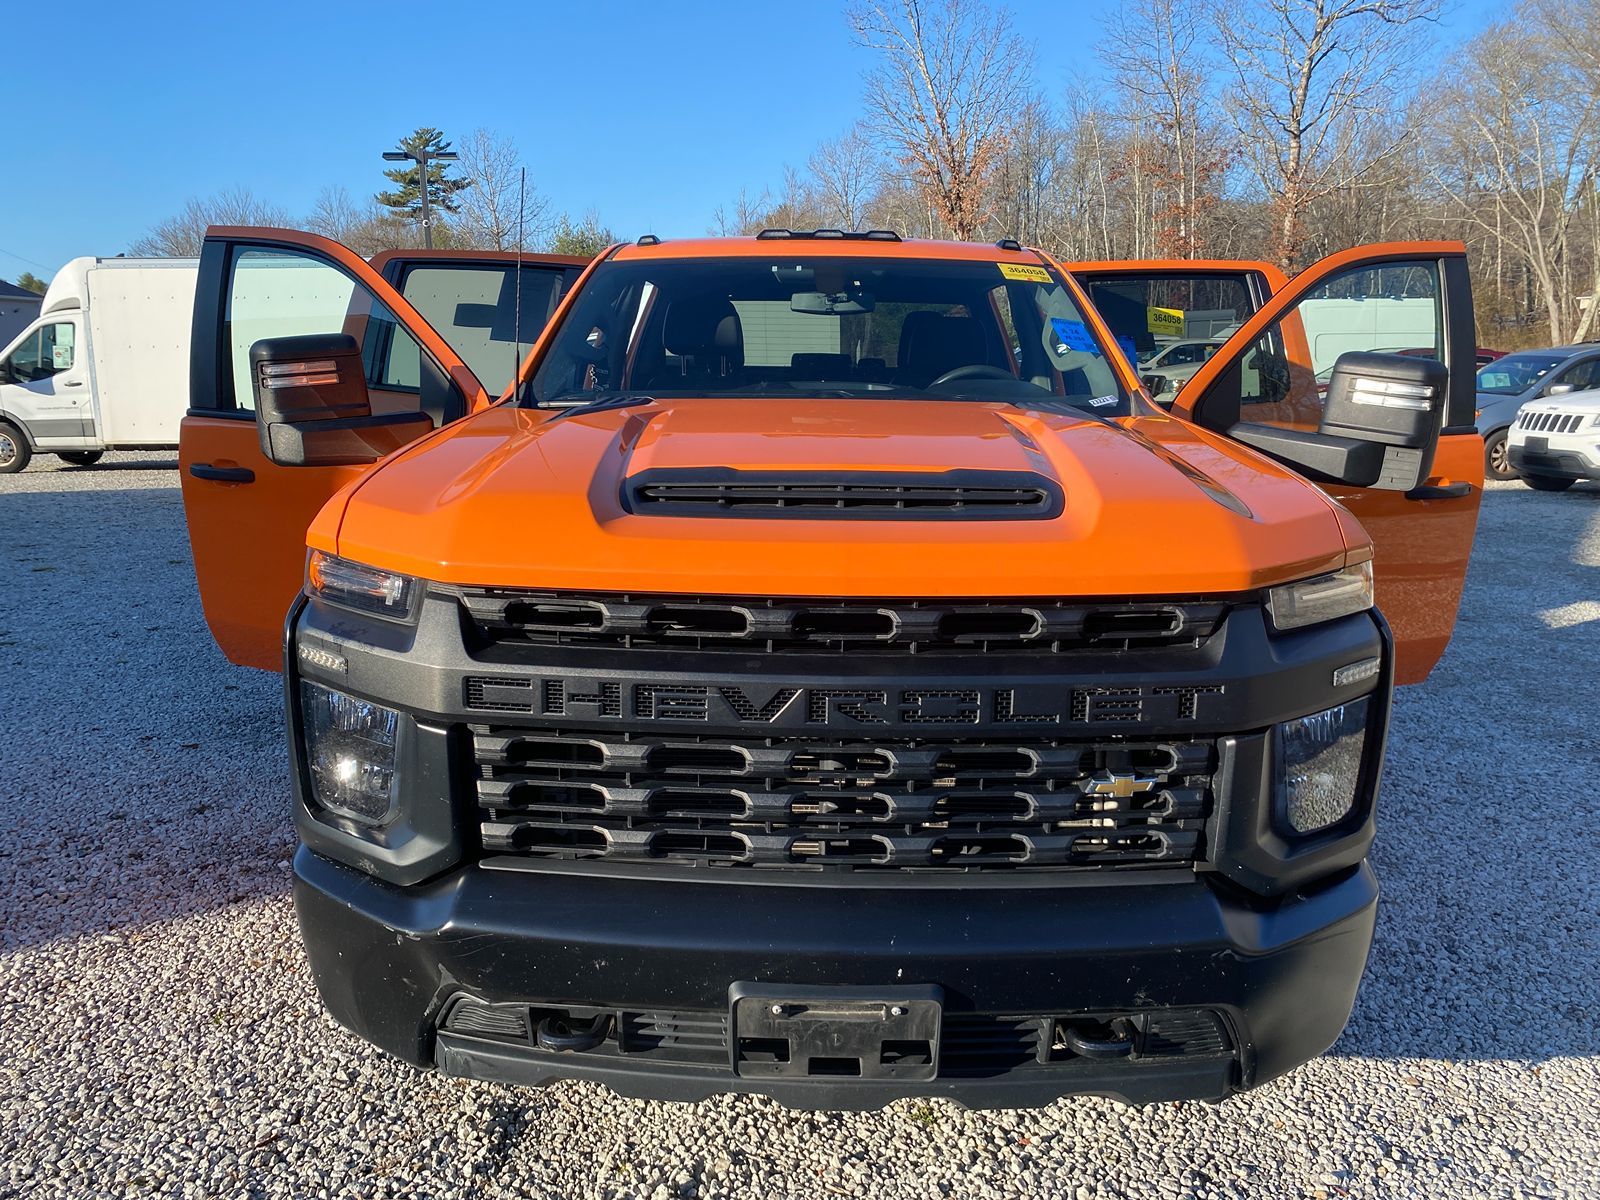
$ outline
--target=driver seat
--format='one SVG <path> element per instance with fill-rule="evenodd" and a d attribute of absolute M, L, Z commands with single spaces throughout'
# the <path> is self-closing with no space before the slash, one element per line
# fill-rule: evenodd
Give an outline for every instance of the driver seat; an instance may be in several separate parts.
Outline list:
<path fill-rule="evenodd" d="M 925 310 L 908 313 L 902 325 L 893 381 L 898 384 L 921 388 L 952 369 L 964 366 L 989 364 L 989 358 L 983 325 L 977 318 L 969 316 L 953 316 Z"/>

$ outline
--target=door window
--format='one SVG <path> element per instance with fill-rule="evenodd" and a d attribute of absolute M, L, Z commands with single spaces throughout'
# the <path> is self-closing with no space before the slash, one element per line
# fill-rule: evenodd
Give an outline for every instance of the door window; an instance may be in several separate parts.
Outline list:
<path fill-rule="evenodd" d="M 234 258 L 225 319 L 231 370 L 226 378 L 233 394 L 219 397 L 220 407 L 252 412 L 254 407 L 249 364 L 250 347 L 262 339 L 321 333 L 349 333 L 362 347 L 372 389 L 416 390 L 421 369 L 419 347 L 384 304 L 353 279 L 324 260 L 297 251 L 245 247 Z"/>
<path fill-rule="evenodd" d="M 504 391 L 557 306 L 562 291 L 563 271 L 546 267 L 523 266 L 519 272 L 511 265 L 414 265 L 405 272 L 400 292 L 458 353 L 492 397 Z M 396 364 L 384 358 L 383 375 L 392 387 L 418 387 L 415 353 L 407 349 L 404 362 Z"/>
<path fill-rule="evenodd" d="M 1435 261 L 1357 267 L 1331 276 L 1270 327 L 1236 365 L 1221 374 L 1201 400 L 1209 415 L 1201 418 L 1211 425 L 1219 412 L 1231 419 L 1303 430 L 1318 429 L 1330 377 L 1340 355 L 1349 352 L 1398 353 L 1443 361 L 1442 291 Z"/>
<path fill-rule="evenodd" d="M 1600 358 L 1590 358 L 1577 363 L 1558 375 L 1550 386 L 1563 385 L 1574 391 L 1583 391 L 1600 387 Z"/>
<path fill-rule="evenodd" d="M 56 374 L 69 370 L 75 365 L 76 351 L 75 325 L 70 322 L 59 322 L 41 327 L 14 350 L 8 361 L 13 379 L 20 383 L 38 382 Z"/>

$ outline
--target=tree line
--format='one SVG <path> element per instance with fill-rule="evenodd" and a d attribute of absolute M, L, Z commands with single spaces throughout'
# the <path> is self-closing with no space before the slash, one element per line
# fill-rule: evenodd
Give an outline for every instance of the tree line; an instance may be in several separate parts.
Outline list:
<path fill-rule="evenodd" d="M 1098 46 L 1083 46 L 1085 85 L 1054 93 L 1037 77 L 1032 50 L 1005 10 L 985 0 L 855 0 L 846 11 L 851 36 L 871 54 L 857 123 L 815 146 L 775 187 L 745 192 L 711 210 L 709 232 L 741 235 L 765 228 L 891 228 L 906 236 L 986 240 L 1011 236 L 1070 260 L 1150 258 L 1267 258 L 1290 270 L 1344 247 L 1375 241 L 1450 238 L 1466 241 L 1473 259 L 1479 341 L 1504 348 L 1595 337 L 1600 276 L 1600 7 L 1594 0 L 1520 0 L 1462 46 L 1446 45 L 1438 0 L 1124 0 Z M 515 144 L 481 129 L 462 141 L 459 162 L 429 167 L 436 245 L 592 253 L 615 238 L 597 214 L 559 214 L 523 179 Z M 393 188 L 358 202 L 343 188 L 328 189 L 300 222 L 242 190 L 195 202 L 133 247 L 139 253 L 194 253 L 206 222 L 304 225 L 366 252 L 421 243 L 416 217 L 422 181 L 415 165 L 388 172 Z M 449 148 L 439 131 L 424 128 L 401 146 Z"/>

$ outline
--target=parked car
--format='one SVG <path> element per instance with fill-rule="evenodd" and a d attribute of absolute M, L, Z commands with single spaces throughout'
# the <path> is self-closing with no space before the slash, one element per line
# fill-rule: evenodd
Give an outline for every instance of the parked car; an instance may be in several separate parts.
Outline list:
<path fill-rule="evenodd" d="M 1510 467 L 1528 486 L 1541 491 L 1564 491 L 1581 479 L 1600 480 L 1600 389 L 1568 394 L 1562 393 L 1524 405 L 1508 432 L 1507 450 Z"/>
<path fill-rule="evenodd" d="M 1522 406 L 1532 400 L 1600 387 L 1600 343 L 1588 343 L 1547 349 L 1515 352 L 1497 359 L 1478 370 L 1476 425 L 1485 442 L 1485 475 L 1502 481 L 1519 477 L 1508 457 L 1508 432 Z"/>
<path fill-rule="evenodd" d="M 1138 368 L 1157 403 L 1170 404 L 1177 391 L 1221 346 L 1226 339 L 1184 339 L 1165 345 Z"/>

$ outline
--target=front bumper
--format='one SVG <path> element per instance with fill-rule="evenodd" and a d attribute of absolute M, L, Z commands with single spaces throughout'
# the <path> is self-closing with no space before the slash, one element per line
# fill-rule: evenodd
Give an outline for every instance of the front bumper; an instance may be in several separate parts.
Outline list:
<path fill-rule="evenodd" d="M 1511 468 L 1520 475 L 1534 475 L 1593 480 L 1600 480 L 1600 453 L 1593 439 L 1571 438 L 1565 439 L 1543 439 L 1545 448 L 1541 450 L 1531 450 L 1525 442 L 1511 441 L 1508 445 L 1508 457 Z"/>
<path fill-rule="evenodd" d="M 595 1079 L 628 1096 L 694 1101 L 722 1092 L 755 1092 L 799 1108 L 870 1109 L 906 1096 L 942 1096 L 977 1107 L 1037 1107 L 1066 1094 L 1099 1094 L 1131 1103 L 1220 1098 L 1280 1075 L 1326 1050 L 1346 1024 L 1372 937 L 1378 888 L 1366 863 L 1269 906 L 1236 898 L 1230 889 L 1182 870 L 1119 879 L 979 888 L 951 886 L 816 886 L 795 882 L 710 883 L 629 875 L 464 866 L 423 885 L 395 887 L 301 847 L 295 859 L 295 904 L 317 986 L 337 1021 L 407 1062 L 454 1075 L 539 1085 L 566 1078 Z M 795 986 L 824 1001 L 839 988 L 867 988 L 890 1000 L 917 985 L 937 988 L 947 1032 L 974 1013 L 1016 1019 L 1201 1010 L 1217 1015 L 1223 1042 L 1202 1052 L 1103 1059 L 1041 1053 L 1030 1062 L 960 1068 L 948 1048 L 935 1076 L 917 1081 L 833 1077 L 771 1078 L 741 1072 L 711 1046 L 694 1061 L 622 1053 L 616 1043 L 575 1051 L 545 1051 L 528 1040 L 439 1028 L 461 996 L 497 1004 L 608 1014 L 668 1011 L 717 1024 L 728 1015 L 732 985 L 753 982 Z"/>

